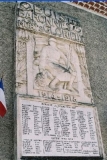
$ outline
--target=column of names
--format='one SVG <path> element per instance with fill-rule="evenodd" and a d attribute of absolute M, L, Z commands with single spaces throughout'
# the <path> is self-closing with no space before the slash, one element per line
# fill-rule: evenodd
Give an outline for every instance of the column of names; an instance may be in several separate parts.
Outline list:
<path fill-rule="evenodd" d="M 32 102 L 29 105 L 29 102 L 23 101 L 22 106 L 22 147 L 22 155 L 25 156 L 99 156 L 99 152 L 97 138 L 95 125 L 94 118 L 93 108 L 86 107 L 79 107 L 81 106 L 74 107 L 58 105 L 50 103 Z"/>

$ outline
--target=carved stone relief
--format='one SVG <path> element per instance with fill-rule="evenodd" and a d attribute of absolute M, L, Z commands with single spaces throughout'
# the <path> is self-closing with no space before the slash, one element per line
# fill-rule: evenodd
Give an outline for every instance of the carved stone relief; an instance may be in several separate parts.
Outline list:
<path fill-rule="evenodd" d="M 44 37 L 40 36 L 42 37 L 37 37 L 34 39 L 35 43 L 34 51 L 33 56 L 33 70 L 34 80 L 33 87 L 34 85 L 34 90 L 39 90 L 50 91 L 54 93 L 68 94 L 77 97 L 81 97 L 81 96 L 85 99 L 89 100 L 91 97 L 91 92 L 88 78 L 88 72 L 86 66 L 85 54 L 83 45 L 77 45 L 74 43 L 68 41 L 64 41 L 51 37 Z"/>
<path fill-rule="evenodd" d="M 89 81 L 89 77 L 87 67 L 85 55 L 85 50 L 83 45 L 76 45 L 76 50 L 78 54 L 80 64 L 81 72 L 82 79 L 84 86 L 84 90 L 85 94 L 89 97 L 92 97 L 90 85 Z"/>
<path fill-rule="evenodd" d="M 89 81 L 89 77 L 88 72 L 85 55 L 85 47 L 84 49 L 82 30 L 79 21 L 76 19 L 68 16 L 61 13 L 57 13 L 49 9 L 45 8 L 41 8 L 36 5 L 31 4 L 26 2 L 20 2 L 17 9 L 17 20 L 16 43 L 16 83 L 17 105 L 17 159 L 19 159 L 23 156 L 24 157 L 47 156 L 57 153 L 57 149 L 52 151 L 51 149 L 56 147 L 51 147 L 50 142 L 52 143 L 56 145 L 57 140 L 60 142 L 60 151 L 63 153 L 62 156 L 72 156 L 74 151 L 74 156 L 80 157 L 81 156 L 85 156 L 85 151 L 90 155 L 88 156 L 100 156 L 99 146 L 97 145 L 95 150 L 95 146 L 97 143 L 97 137 L 98 135 L 99 144 L 102 143 L 101 136 L 96 134 L 100 131 L 96 122 L 98 122 L 97 113 L 95 109 L 92 104 L 92 95 Z M 45 148 L 47 151 L 47 146 L 51 148 L 48 155 L 44 150 Z M 71 147 L 69 151 L 65 152 L 64 149 L 64 144 L 66 149 L 67 148 Z M 89 134 L 91 139 L 87 141 L 87 147 L 85 141 L 89 136 Z M 92 117 L 95 118 L 95 126 L 92 122 Z M 54 139 L 56 142 L 54 143 L 52 139 L 55 133 Z M 95 140 L 93 137 L 93 133 L 95 133 Z M 60 156 L 59 149 L 58 150 L 58 156 Z M 95 142 L 93 147 L 93 139 Z M 90 148 L 94 147 L 90 152 Z M 83 103 L 90 103 L 86 105 Z M 100 149 L 103 150 L 101 145 Z M 47 142 L 45 144 L 45 138 Z M 79 145 L 77 147 L 77 141 Z M 90 144 L 92 141 L 92 147 Z M 43 154 L 40 154 L 42 150 Z M 79 123 L 81 120 L 81 124 Z M 53 126 L 51 130 L 51 126 Z"/>
<path fill-rule="evenodd" d="M 54 140 L 59 141 L 63 144 L 65 139 L 65 144 L 67 144 L 65 148 L 71 146 L 70 150 L 66 152 L 61 148 L 61 152 L 64 151 L 63 156 L 72 156 L 73 154 L 79 157 L 81 156 L 85 156 L 85 152 L 93 156 L 100 156 L 98 145 L 90 152 L 91 141 L 93 143 L 93 133 L 99 133 L 98 124 L 96 122 L 98 122 L 98 118 L 95 119 L 95 123 L 96 127 L 92 122 L 97 114 L 95 107 L 93 110 L 92 99 L 92 95 L 89 81 L 89 77 L 88 72 L 85 55 L 85 47 L 84 49 L 82 30 L 79 21 L 76 19 L 68 16 L 61 13 L 57 13 L 49 9 L 45 8 L 41 8 L 36 5 L 31 4 L 26 2 L 22 2 L 18 4 L 17 13 L 17 21 L 16 44 L 16 83 L 17 105 L 17 149 L 18 159 L 25 156 L 34 157 L 38 155 L 45 156 L 49 154 L 45 153 L 43 147 L 47 149 L 47 145 L 50 150 L 51 151 L 50 143 L 49 141 L 53 142 L 51 135 L 53 136 L 55 132 Z M 92 133 L 92 141 L 88 139 L 87 147 L 84 142 Z M 100 133 L 99 135 L 99 144 L 102 143 Z M 49 156 L 56 152 L 55 150 L 50 152 Z M 96 141 L 95 142 L 95 146 L 97 143 L 97 134 L 95 134 Z M 50 121 L 53 126 L 51 131 L 50 127 Z M 45 143 L 44 135 L 47 141 L 45 146 Z M 38 143 L 38 139 L 40 142 L 42 139 L 42 143 Z M 93 125 L 95 129 L 91 130 Z M 80 145 L 76 146 L 78 141 Z M 90 103 L 86 105 L 83 103 Z M 73 146 L 74 148 L 73 152 L 72 152 Z M 57 145 L 56 141 L 54 144 Z M 45 119 L 47 121 L 44 123 Z M 56 135 L 56 130 L 58 134 Z M 43 133 L 48 133 L 46 135 Z M 70 139 L 72 141 L 69 143 Z M 83 144 L 85 146 L 83 149 Z M 40 153 L 43 151 L 43 154 Z M 81 124 L 79 123 L 81 120 Z M 89 134 L 87 137 L 87 133 Z M 62 144 L 60 147 L 62 148 Z M 77 149 L 77 153 L 75 152 Z"/>
<path fill-rule="evenodd" d="M 57 13 L 53 11 L 46 8 L 41 8 L 35 5 L 26 2 L 22 2 L 18 4 L 17 15 L 18 13 L 17 22 L 17 41 L 16 72 L 16 84 L 17 92 L 23 94 L 33 95 L 47 99 L 55 99 L 55 100 L 79 102 L 91 103 L 92 96 L 89 81 L 88 71 L 87 69 L 84 46 L 82 42 L 83 42 L 82 30 L 79 21 L 76 19 L 63 14 Z"/>
<path fill-rule="evenodd" d="M 76 79 L 76 71 L 74 65 L 70 63 L 70 44 L 68 47 L 66 44 L 65 48 L 69 47 L 69 52 L 65 55 L 62 50 L 63 50 L 63 48 L 60 44 L 59 47 L 57 41 L 55 38 L 50 38 L 49 37 L 48 44 L 43 47 L 42 48 L 40 52 L 41 53 L 35 53 L 34 55 L 35 63 L 36 61 L 35 65 L 38 66 L 38 72 L 35 77 L 34 84 L 35 84 L 34 87 L 35 89 L 44 87 L 45 89 L 53 91 L 66 92 L 71 93 L 73 88 L 72 87 L 72 82 L 73 84 L 75 77 Z M 37 63 L 38 60 L 38 65 Z M 67 53 L 67 50 L 66 51 Z"/>
<path fill-rule="evenodd" d="M 29 39 L 29 37 L 26 31 L 20 30 L 16 32 L 18 33 L 17 34 L 16 49 L 17 49 L 16 54 L 16 88 L 17 92 L 19 91 L 23 93 L 26 93 L 26 89 L 27 77 L 27 67 L 26 69 L 27 65 L 26 67 L 27 63 L 27 42 Z"/>

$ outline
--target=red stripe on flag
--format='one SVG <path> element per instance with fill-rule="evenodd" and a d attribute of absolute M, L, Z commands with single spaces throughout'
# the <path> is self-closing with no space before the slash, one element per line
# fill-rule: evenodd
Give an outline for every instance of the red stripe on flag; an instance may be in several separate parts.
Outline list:
<path fill-rule="evenodd" d="M 3 105 L 1 101 L 0 102 L 0 116 L 3 117 L 6 113 L 6 109 L 4 105 Z"/>

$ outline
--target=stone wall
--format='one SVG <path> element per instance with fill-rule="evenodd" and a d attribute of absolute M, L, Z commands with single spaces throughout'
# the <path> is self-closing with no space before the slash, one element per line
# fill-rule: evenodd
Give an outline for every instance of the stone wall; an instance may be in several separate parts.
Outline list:
<path fill-rule="evenodd" d="M 89 72 L 90 80 L 95 106 L 97 107 L 99 116 L 102 135 L 105 151 L 106 155 L 107 153 L 107 124 L 106 126 L 107 118 L 107 104 L 106 106 L 107 100 L 107 63 L 106 46 L 107 38 L 106 40 L 107 34 L 107 23 L 106 19 L 78 8 L 72 6 L 64 3 L 54 3 L 50 2 L 52 3 L 38 3 L 39 6 L 45 6 L 58 12 L 62 12 L 73 17 L 77 18 L 80 22 L 83 29 L 83 31 L 85 46 L 87 62 Z M 0 160 L 14 160 L 14 156 L 13 158 L 14 152 L 13 150 L 14 146 L 14 138 L 13 140 L 14 134 L 14 101 L 13 97 L 14 89 L 14 52 L 14 38 L 15 34 L 14 30 L 15 14 L 15 4 L 13 3 L 0 3 L 1 19 L 0 28 L 1 26 L 0 41 L 1 42 L 0 49 L 0 74 L 1 76 L 3 71 L 4 75 L 4 86 L 5 90 L 6 100 L 8 111 L 6 115 L 3 119 L 1 117 L 0 120 L 0 127 L 1 131 L 0 136 Z M 106 160 L 107 160 L 107 155 L 105 159 Z"/>
<path fill-rule="evenodd" d="M 14 112 L 14 106 L 13 95 L 14 77 L 14 36 L 16 35 L 14 35 L 15 13 L 15 4 L 13 3 L 0 3 L 0 76 L 4 75 L 3 80 L 4 84 L 4 88 L 5 92 L 7 109 L 7 113 L 4 118 L 1 118 L 0 116 L 0 160 L 13 160 L 13 144 L 14 144 L 13 140 L 14 132 L 13 134 L 14 126 L 14 116 L 13 118 Z"/>

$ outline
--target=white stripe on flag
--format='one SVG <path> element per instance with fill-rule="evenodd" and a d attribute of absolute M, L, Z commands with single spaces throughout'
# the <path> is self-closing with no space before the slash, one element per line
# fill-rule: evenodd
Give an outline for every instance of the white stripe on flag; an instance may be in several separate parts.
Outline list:
<path fill-rule="evenodd" d="M 6 109 L 7 109 L 6 106 L 5 97 L 4 92 L 0 87 L 0 100 Z"/>

